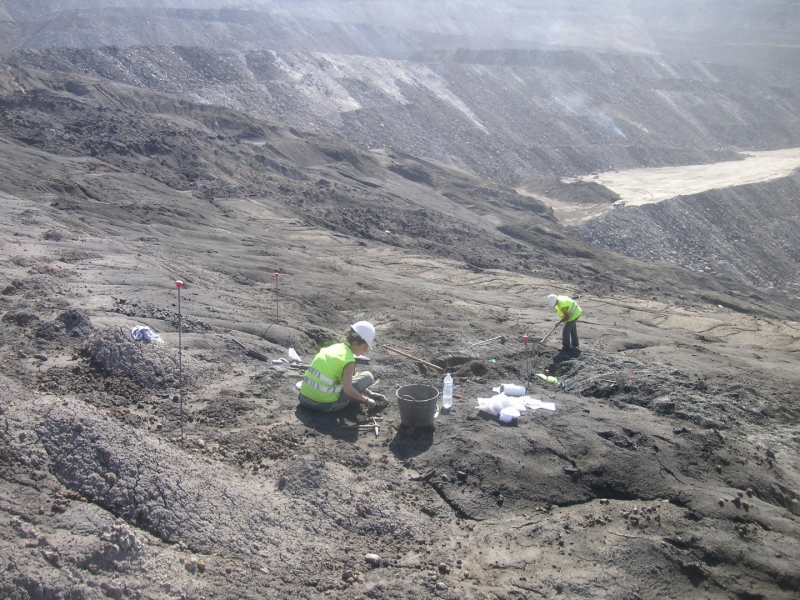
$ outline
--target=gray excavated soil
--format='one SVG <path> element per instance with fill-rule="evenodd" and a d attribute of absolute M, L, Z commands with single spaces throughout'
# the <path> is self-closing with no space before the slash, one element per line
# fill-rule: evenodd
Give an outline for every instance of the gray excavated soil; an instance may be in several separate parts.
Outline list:
<path fill-rule="evenodd" d="M 600 156 L 616 167 L 698 163 L 731 158 L 739 150 L 796 146 L 797 107 L 783 97 L 800 91 L 789 74 L 776 92 L 777 75 L 636 56 L 616 81 L 620 98 L 659 67 L 671 71 L 695 122 L 670 131 L 668 118 L 645 153 L 608 146 L 584 119 L 582 132 L 557 122 L 563 108 L 536 113 L 568 143 L 557 152 L 529 155 L 525 196 L 506 186 L 522 182 L 494 148 L 522 156 L 519 143 L 467 147 L 463 123 L 421 101 L 432 90 L 387 65 L 413 104 L 386 101 L 370 115 L 345 114 L 366 132 L 373 118 L 393 129 L 396 143 L 364 147 L 327 134 L 345 132 L 281 122 L 261 104 L 208 103 L 209 83 L 216 78 L 222 100 L 231 97 L 215 52 L 188 48 L 141 48 L 139 64 L 132 49 L 115 49 L 143 69 L 177 52 L 188 67 L 173 82 L 208 68 L 193 88 L 143 85 L 98 68 L 111 49 L 5 53 L 0 82 L 0 598 L 439 598 L 790 599 L 800 594 L 800 368 L 800 314 L 797 310 L 797 175 L 643 206 L 626 206 L 581 224 L 561 225 L 547 201 L 611 204 L 615 193 L 596 185 L 569 184 L 544 174 L 590 174 Z M 377 342 L 368 367 L 390 405 L 373 415 L 356 406 L 330 416 L 299 406 L 296 385 L 317 348 L 340 339 L 350 324 L 363 318 L 377 325 Z M 457 398 L 429 429 L 403 426 L 395 391 L 414 382 L 441 388 L 442 371 L 452 372 Z M 454 53 L 437 66 L 455 106 L 477 72 L 507 83 L 524 74 L 520 65 L 493 70 L 504 54 Z M 528 67 L 590 83 L 625 57 L 567 52 L 513 55 Z M 502 383 L 522 384 L 557 410 L 528 410 L 511 424 L 476 409 Z M 554 291 L 575 297 L 583 308 L 580 351 L 560 353 L 560 330 L 541 343 L 555 321 L 544 297 Z M 373 95 L 377 60 L 339 57 L 351 88 Z M 757 131 L 724 127 L 698 97 L 744 118 L 778 113 Z M 660 117 L 641 97 L 625 106 L 626 122 Z M 415 152 L 436 136 L 463 154 Z M 310 110 L 299 99 L 311 76 L 285 95 L 287 109 Z M 148 325 L 164 342 L 133 340 L 136 325 Z M 525 117 L 500 100 L 512 131 Z M 490 102 L 476 90 L 473 116 Z M 377 416 L 378 431 L 353 427 Z M 427 366 L 388 350 L 385 344 L 425 361 Z M 734 93 L 733 83 L 745 79 L 751 92 Z M 286 361 L 290 347 L 302 357 L 300 365 Z M 297 66 L 313 55 L 294 53 Z"/>

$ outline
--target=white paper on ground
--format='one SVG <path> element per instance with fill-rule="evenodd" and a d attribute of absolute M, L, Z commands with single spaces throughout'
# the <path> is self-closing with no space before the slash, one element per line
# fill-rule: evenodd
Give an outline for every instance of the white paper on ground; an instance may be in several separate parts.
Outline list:
<path fill-rule="evenodd" d="M 478 398 L 478 410 L 495 416 L 500 415 L 504 408 L 513 408 L 521 413 L 527 409 L 536 410 L 536 409 L 555 410 L 555 403 L 549 402 L 544 402 L 538 399 L 527 396 L 522 396 L 516 397 L 503 394 L 498 394 L 490 398 Z"/>
<path fill-rule="evenodd" d="M 551 402 L 544 402 L 538 399 L 533 398 L 529 398 L 525 403 L 526 407 L 532 410 L 541 409 L 555 411 L 556 409 L 555 403 Z"/>
<path fill-rule="evenodd" d="M 300 389 L 302 385 L 302 380 L 296 383 L 295 386 L 298 389 Z"/>
<path fill-rule="evenodd" d="M 301 362 L 301 360 L 294 348 L 289 348 L 287 352 L 287 354 L 291 360 L 297 362 Z"/>

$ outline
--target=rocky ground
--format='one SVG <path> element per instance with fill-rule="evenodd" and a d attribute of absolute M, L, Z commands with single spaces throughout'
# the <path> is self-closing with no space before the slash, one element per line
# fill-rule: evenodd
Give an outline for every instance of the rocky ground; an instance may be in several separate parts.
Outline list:
<path fill-rule="evenodd" d="M 595 219 L 573 226 L 573 230 L 586 240 L 640 260 L 663 260 L 678 264 L 692 270 L 705 272 L 746 283 L 766 294 L 781 294 L 797 301 L 800 279 L 798 268 L 800 262 L 797 218 L 800 195 L 796 170 L 794 175 L 773 181 L 725 189 L 717 189 L 641 207 L 615 209 Z"/>
<path fill-rule="evenodd" d="M 0 70 L 0 587 L 1 598 L 650 598 L 789 599 L 800 591 L 799 314 L 797 310 L 797 175 L 643 206 L 626 206 L 581 224 L 561 225 L 552 206 L 610 206 L 618 196 L 598 184 L 562 182 L 555 174 L 590 176 L 595 169 L 727 161 L 741 150 L 797 146 L 796 78 L 656 58 L 565 52 L 446 52 L 412 63 L 355 57 L 143 47 L 6 52 Z M 380 413 L 315 414 L 298 405 L 296 384 L 314 353 L 363 318 L 375 323 L 379 337 L 368 367 L 391 403 Z M 412 382 L 441 388 L 442 370 L 453 373 L 457 398 L 430 428 L 408 428 L 401 419 L 396 391 Z M 501 383 L 521 384 L 557 409 L 528 411 L 509 425 L 476 408 Z M 555 322 L 544 296 L 556 290 L 581 303 L 581 351 L 561 354 L 559 332 L 540 342 Z M 634 143 L 621 147 L 595 106 L 570 93 L 578 83 L 595 97 L 624 101 L 613 121 Z M 536 82 L 565 93 L 519 107 Z M 148 325 L 164 342 L 134 341 L 131 329 Z M 377 416 L 378 431 L 353 426 Z M 427 365 L 386 349 L 385 344 L 425 361 Z M 301 363 L 280 361 L 293 348 Z M 354 97 L 366 108 L 344 110 Z"/>
<path fill-rule="evenodd" d="M 4 564 L 0 584 L 7 597 L 462 597 L 793 597 L 798 590 L 797 314 L 768 296 L 675 265 L 640 263 L 586 244 L 560 226 L 542 203 L 446 167 L 393 152 L 374 153 L 219 108 L 172 103 L 158 94 L 104 84 L 73 100 L 63 76 L 17 71 L 4 82 L 3 168 L 2 415 Z M 426 431 L 404 428 L 395 401 L 381 415 L 379 434 L 356 429 L 358 410 L 335 416 L 314 415 L 297 406 L 295 385 L 303 368 L 258 361 L 233 340 L 273 360 L 292 348 L 307 362 L 320 345 L 338 339 L 349 323 L 364 317 L 376 323 L 380 343 L 368 368 L 380 379 L 375 388 L 392 398 L 399 387 L 428 380 L 438 388 L 442 374 L 382 348 L 384 343 L 452 370 L 460 399 Z M 559 355 L 557 338 L 538 343 L 553 321 L 543 297 L 557 286 L 584 305 L 581 354 Z M 510 426 L 477 410 L 477 400 L 502 382 L 529 383 L 533 396 L 556 404 L 556 411 L 530 411 Z M 134 342 L 129 331 L 136 324 L 150 325 L 166 343 Z M 534 375 L 547 369 L 567 386 L 547 385 Z M 180 316 L 173 279 L 185 281 Z M 506 343 L 472 344 L 503 334 Z"/>
<path fill-rule="evenodd" d="M 170 46 L 111 48 L 22 50 L 6 55 L 8 66 L 62 73 L 81 73 L 153 91 L 179 95 L 185 101 L 220 105 L 375 149 L 388 148 L 454 165 L 468 172 L 507 186 L 520 186 L 542 178 L 577 176 L 616 169 L 709 163 L 740 158 L 738 150 L 767 150 L 800 146 L 798 103 L 800 80 L 795 73 L 683 62 L 658 56 L 567 51 L 555 53 L 537 50 L 447 51 L 419 53 L 411 60 L 273 50 L 225 52 L 209 48 Z M 76 100 L 92 92 L 92 82 L 86 88 L 66 89 Z"/>

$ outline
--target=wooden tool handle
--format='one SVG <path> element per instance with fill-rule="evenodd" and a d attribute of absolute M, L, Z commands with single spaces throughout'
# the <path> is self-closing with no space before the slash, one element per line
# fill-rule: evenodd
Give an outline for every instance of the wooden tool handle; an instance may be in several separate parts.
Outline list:
<path fill-rule="evenodd" d="M 383 345 L 383 348 L 415 361 L 421 363 L 434 369 L 441 372 L 443 369 L 437 365 L 428 362 L 408 354 L 387 345 Z"/>

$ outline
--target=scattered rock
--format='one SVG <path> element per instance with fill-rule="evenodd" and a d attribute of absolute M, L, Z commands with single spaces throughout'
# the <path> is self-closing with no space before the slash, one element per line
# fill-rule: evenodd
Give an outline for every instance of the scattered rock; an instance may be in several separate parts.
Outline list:
<path fill-rule="evenodd" d="M 342 575 L 342 580 L 349 584 L 359 583 L 363 583 L 364 579 L 364 576 L 362 572 L 354 570 L 345 570 Z"/>

